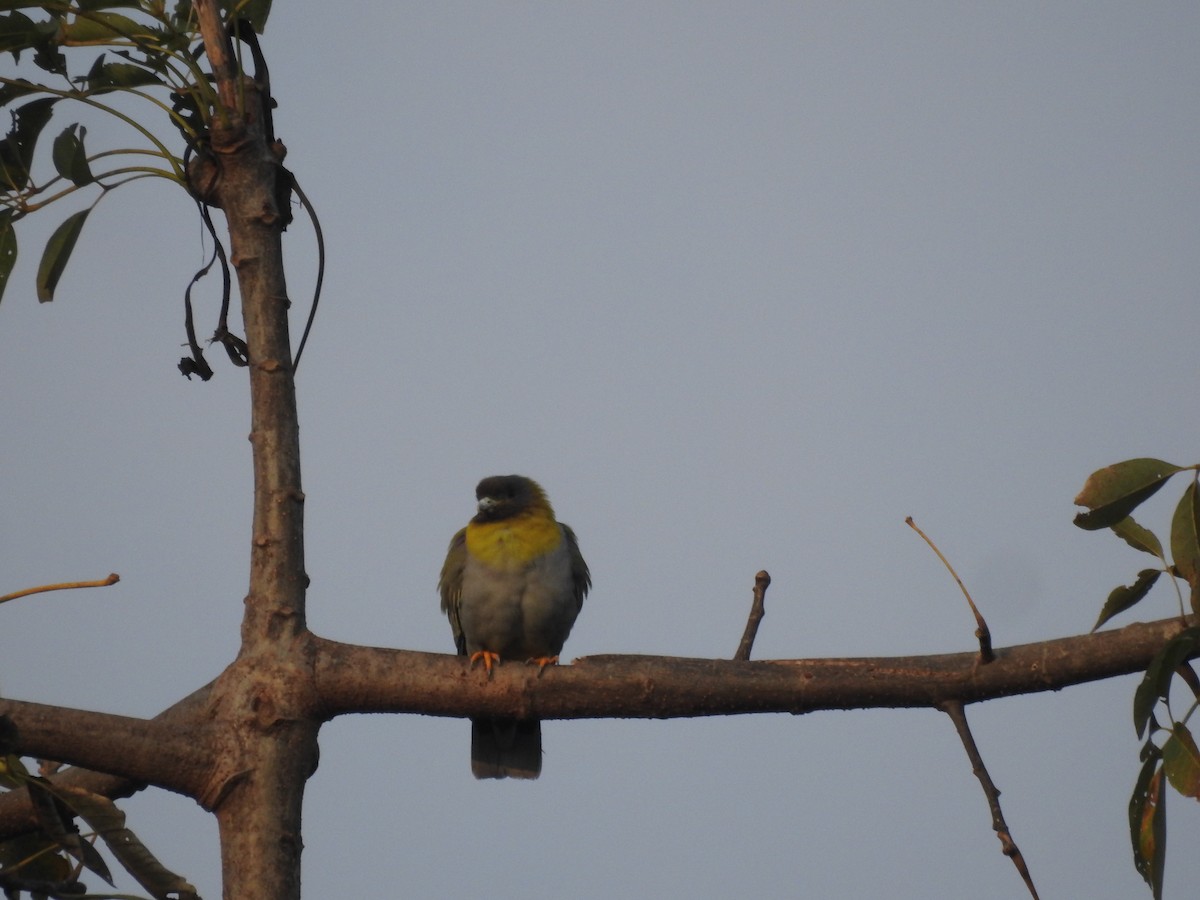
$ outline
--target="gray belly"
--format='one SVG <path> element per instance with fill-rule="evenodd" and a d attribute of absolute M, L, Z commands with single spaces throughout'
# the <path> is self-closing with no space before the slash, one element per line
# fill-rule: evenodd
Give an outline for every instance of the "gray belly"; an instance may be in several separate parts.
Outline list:
<path fill-rule="evenodd" d="M 574 593 L 570 567 L 570 556 L 565 542 L 522 572 L 508 572 L 492 569 L 469 557 L 464 569 L 460 605 L 460 622 L 469 653 L 485 650 L 499 654 L 502 659 L 520 660 L 558 655 L 573 625 L 579 611 Z"/>

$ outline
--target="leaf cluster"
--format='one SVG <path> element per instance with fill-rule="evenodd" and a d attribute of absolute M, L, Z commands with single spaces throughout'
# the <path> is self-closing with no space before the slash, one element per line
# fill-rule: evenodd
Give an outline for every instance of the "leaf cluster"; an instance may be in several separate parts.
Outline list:
<path fill-rule="evenodd" d="M 18 251 L 15 224 L 27 214 L 88 187 L 96 193 L 88 207 L 67 217 L 55 230 L 42 253 L 36 284 L 39 301 L 50 301 L 90 212 L 109 191 L 125 183 L 148 177 L 163 178 L 187 186 L 186 156 L 203 143 L 217 101 L 211 77 L 201 66 L 202 49 L 191 3 L 181 0 L 169 6 L 165 0 L 81 0 L 40 3 L 0 0 L 0 54 L 11 53 L 15 63 L 25 59 L 44 73 L 42 81 L 0 76 L 0 108 L 8 109 L 11 125 L 0 145 L 0 298 L 15 265 Z M 78 104 L 109 114 L 136 132 L 139 145 L 93 152 L 86 146 L 87 129 L 78 123 L 69 124 L 54 138 L 51 156 L 55 174 L 41 183 L 35 178 L 34 163 L 39 141 L 56 108 L 64 102 Z M 109 101 L 114 94 L 152 104 L 179 131 L 183 144 L 180 152 L 173 151 L 157 134 Z M 262 32 L 270 7 L 270 0 L 224 0 L 223 11 L 235 27 Z M 72 58 L 91 48 L 101 49 L 77 75 L 68 69 L 68 50 L 79 50 Z"/>
<path fill-rule="evenodd" d="M 0 755 L 0 787 L 27 792 L 39 828 L 0 844 L 0 888 L 10 900 L 27 890 L 32 897 L 80 894 L 85 890 L 79 880 L 84 868 L 113 886 L 111 870 L 93 843 L 97 838 L 156 900 L 187 900 L 198 897 L 195 890 L 185 879 L 165 868 L 125 824 L 125 816 L 109 799 L 81 789 L 60 786 L 43 777 L 31 774 L 15 754 Z M 90 836 L 82 835 L 74 820 L 79 819 L 90 828 Z"/>
<path fill-rule="evenodd" d="M 1178 793 L 1200 801 L 1200 752 L 1187 722 L 1200 704 L 1200 681 L 1189 661 L 1200 654 L 1200 501 L 1197 491 L 1197 474 L 1200 464 L 1181 466 L 1150 457 L 1119 462 L 1092 473 L 1074 502 L 1087 510 L 1076 514 L 1075 525 L 1090 531 L 1107 528 L 1133 548 L 1156 558 L 1158 566 L 1141 570 L 1132 584 L 1119 586 L 1110 592 L 1092 631 L 1142 600 L 1165 573 L 1176 589 L 1180 614 L 1189 624 L 1154 657 L 1134 696 L 1134 726 L 1139 739 L 1146 738 L 1141 753 L 1142 764 L 1129 807 L 1129 821 L 1135 866 L 1151 888 L 1155 900 L 1161 898 L 1165 863 L 1166 793 L 1163 789 L 1164 778 Z M 1189 470 L 1193 475 L 1176 506 L 1171 520 L 1168 557 L 1158 536 L 1134 520 L 1131 512 L 1161 489 L 1172 476 Z M 1178 714 L 1171 707 L 1172 687 L 1177 677 L 1189 689 L 1191 699 L 1186 709 Z M 1187 587 L 1188 601 L 1186 611 L 1180 583 Z"/>

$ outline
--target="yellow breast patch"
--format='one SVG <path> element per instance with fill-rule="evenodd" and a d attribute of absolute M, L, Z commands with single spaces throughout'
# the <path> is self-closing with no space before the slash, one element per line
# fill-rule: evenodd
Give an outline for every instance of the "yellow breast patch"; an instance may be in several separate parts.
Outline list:
<path fill-rule="evenodd" d="M 552 517 L 538 514 L 526 514 L 494 522 L 480 523 L 472 522 L 466 528 L 466 544 L 469 554 L 490 567 L 504 571 L 510 571 L 523 568 L 531 561 L 557 548 L 562 540 L 562 532 L 558 523 Z"/>

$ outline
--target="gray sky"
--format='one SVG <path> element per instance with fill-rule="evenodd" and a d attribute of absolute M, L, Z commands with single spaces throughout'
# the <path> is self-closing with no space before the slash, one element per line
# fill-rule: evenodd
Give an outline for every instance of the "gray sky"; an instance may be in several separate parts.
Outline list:
<path fill-rule="evenodd" d="M 1183 3 L 379 4 L 368 13 L 325 2 L 278 3 L 265 39 L 289 164 L 319 209 L 330 251 L 325 298 L 299 374 L 313 630 L 341 641 L 452 652 L 434 586 L 449 536 L 472 515 L 474 483 L 483 475 L 518 472 L 538 478 L 579 537 L 596 582 L 563 657 L 616 652 L 729 657 L 737 645 L 758 568 L 774 576 L 755 657 L 894 655 L 972 650 L 974 625 L 952 580 L 903 519 L 912 514 L 956 564 L 1002 646 L 1088 631 L 1108 591 L 1147 563 L 1113 536 L 1074 529 L 1072 499 L 1091 469 L 1136 455 L 1193 463 L 1200 234 L 1200 7 Z M 1024 889 L 991 830 L 987 807 L 949 720 L 936 712 L 870 712 L 674 721 L 549 722 L 538 783 L 476 783 L 469 774 L 466 722 L 415 717 L 342 718 L 323 729 L 321 767 L 306 793 L 306 896 L 576 896 L 1018 898 Z M 89 221 L 54 305 L 38 306 L 32 284 L 41 241 L 66 211 L 23 224 L 21 261 L 0 310 L 3 589 L 120 572 L 119 587 L 30 598 L 0 608 L 0 687 L 6 696 L 150 716 L 215 675 L 234 655 L 247 576 L 250 472 L 246 379 L 211 352 L 218 374 L 208 385 L 181 379 L 182 291 L 206 251 L 189 201 L 164 185 L 142 184 L 106 199 Z M 1149 897 L 1131 863 L 1125 809 L 1139 763 L 1130 710 L 1136 678 L 970 707 L 968 713 L 1042 897 Z M 154 793 L 129 801 L 130 824 L 210 899 L 220 896 L 215 824 L 189 801 Z M 1186 897 L 1200 878 L 1196 805 L 1170 796 L 1167 897 Z M 286 239 L 298 330 L 311 288 L 314 241 L 299 221 Z M 1172 614 L 1175 597 L 1162 586 L 1118 624 Z M 1182 481 L 1148 506 L 1142 522 L 1164 534 Z M 91 149 L 129 141 L 93 122 Z M 197 311 L 207 332 L 216 320 L 211 283 Z M 48 135 L 76 120 L 61 110 Z"/>

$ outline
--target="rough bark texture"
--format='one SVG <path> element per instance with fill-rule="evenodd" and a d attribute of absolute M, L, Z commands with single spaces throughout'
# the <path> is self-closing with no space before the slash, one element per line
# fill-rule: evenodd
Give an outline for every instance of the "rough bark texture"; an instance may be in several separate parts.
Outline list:
<path fill-rule="evenodd" d="M 0 699 L 0 716 L 6 716 L 17 726 L 22 753 L 42 759 L 51 759 L 76 766 L 98 768 L 141 784 L 150 784 L 190 796 L 203 783 L 202 774 L 211 764 L 208 748 L 211 744 L 209 729 L 194 720 L 182 724 L 70 709 L 21 701 Z"/>
<path fill-rule="evenodd" d="M 980 664 L 977 652 L 904 657 L 775 660 L 753 662 L 626 655 L 592 656 L 539 673 L 525 666 L 497 666 L 490 679 L 458 657 L 348 645 L 315 638 L 318 711 L 326 719 L 346 712 L 408 712 L 434 715 L 557 718 L 660 718 L 771 712 L 801 713 L 834 709 L 937 707 L 950 699 L 967 703 L 1048 690 L 1144 670 L 1161 647 L 1185 626 L 1179 618 L 1131 625 L 1124 629 L 1003 648 L 992 663 Z"/>
<path fill-rule="evenodd" d="M 225 213 L 241 299 L 249 368 L 254 496 L 251 566 L 239 657 L 216 681 L 208 710 L 222 737 L 217 747 L 220 762 L 199 801 L 215 811 L 220 827 L 224 897 L 242 900 L 293 900 L 300 897 L 301 810 L 304 785 L 317 764 L 317 724 L 309 713 L 308 688 L 313 681 L 303 671 L 306 654 L 296 651 L 305 634 L 305 576 L 303 546 L 303 496 L 300 477 L 299 434 L 288 325 L 288 299 L 282 259 L 281 236 L 288 210 L 279 208 L 282 149 L 267 131 L 267 103 L 254 83 L 237 75 L 218 10 L 212 0 L 194 3 L 223 107 L 214 117 L 210 148 L 220 174 L 213 188 L 213 200 Z"/>

